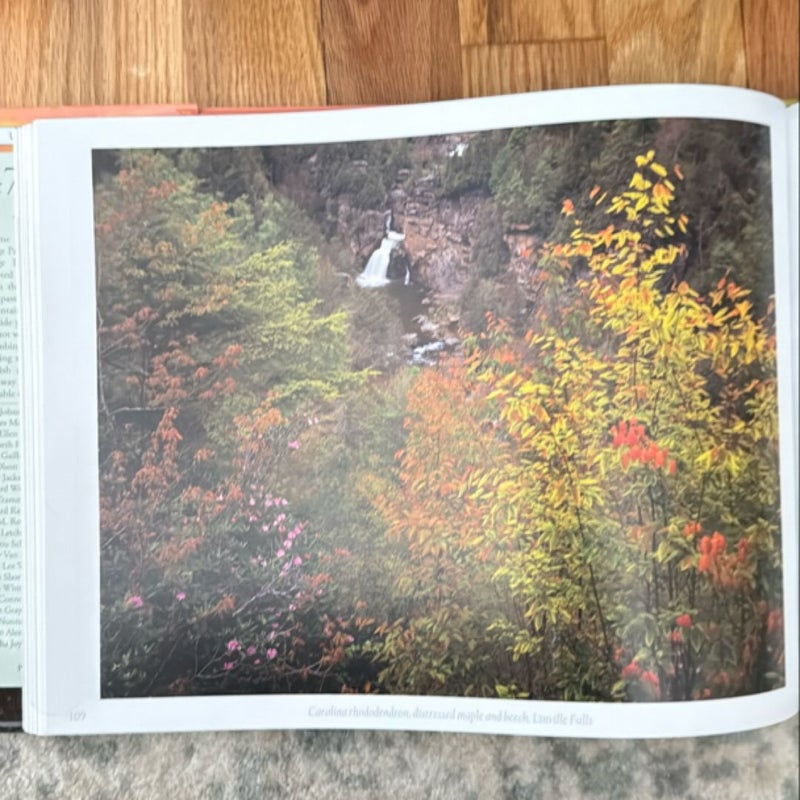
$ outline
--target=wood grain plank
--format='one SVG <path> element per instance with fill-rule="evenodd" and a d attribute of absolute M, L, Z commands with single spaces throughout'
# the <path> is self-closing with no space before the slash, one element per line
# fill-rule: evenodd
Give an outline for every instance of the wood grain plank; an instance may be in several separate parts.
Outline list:
<path fill-rule="evenodd" d="M 488 44 L 488 28 L 489 0 L 459 0 L 459 12 L 460 44 L 465 45 Z"/>
<path fill-rule="evenodd" d="M 0 0 L 0 105 L 40 105 L 141 102 L 197 102 L 203 104 L 319 104 L 328 96 L 332 102 L 398 102 L 517 90 L 602 82 L 691 81 L 743 84 L 783 96 L 800 95 L 798 60 L 798 0 L 551 0 L 436 0 L 265 0 L 257 4 L 235 0 Z M 571 44 L 565 49 L 479 50 L 499 41 L 517 43 L 545 40 Z"/>
<path fill-rule="evenodd" d="M 400 103 L 460 97 L 461 85 L 458 0 L 322 0 L 322 13 L 325 42 L 325 60 L 329 102 L 336 104 L 377 103 Z"/>
<path fill-rule="evenodd" d="M 66 103 L 94 102 L 96 64 L 94 54 L 87 48 L 87 33 L 95 27 L 94 3 L 85 1 L 65 3 L 54 0 L 30 0 L 5 4 L 3 22 L 0 28 L 0 73 L 2 77 L 0 104 L 9 106 L 52 105 Z"/>
<path fill-rule="evenodd" d="M 41 77 L 41 71 L 38 67 L 42 45 L 42 37 L 41 32 L 43 24 L 41 13 L 44 9 L 36 6 L 47 6 L 43 3 L 7 4 L 3 9 L 3 23 L 0 27 L 0 73 L 2 77 L 0 84 L 0 106 L 21 106 L 36 103 Z"/>
<path fill-rule="evenodd" d="M 749 87 L 774 94 L 785 99 L 795 99 L 800 97 L 800 6 L 799 0 L 742 0 L 742 9 L 744 28 L 748 83 Z"/>
<path fill-rule="evenodd" d="M 728 0 L 671 0 L 667 3 L 656 0 L 605 0 L 605 25 L 609 58 L 608 70 L 611 83 L 666 82 L 675 81 L 746 85 L 746 70 L 744 52 L 744 38 L 739 3 Z"/>
<path fill-rule="evenodd" d="M 603 11 L 600 0 L 547 0 L 543 2 L 532 2 L 528 0 L 489 0 L 488 27 L 489 43 L 496 44 L 576 39 L 585 38 L 598 38 L 603 36 Z"/>
<path fill-rule="evenodd" d="M 38 105 L 184 102 L 186 98 L 183 78 L 181 0 L 73 0 L 67 3 L 56 0 L 28 0 L 12 4 L 4 21 L 0 65 L 6 78 L 3 83 L 4 103 L 11 105 Z"/>
<path fill-rule="evenodd" d="M 180 103 L 188 100 L 183 52 L 183 0 L 99 0 L 97 13 L 100 22 L 95 30 L 89 29 L 89 34 L 98 46 L 101 58 L 96 77 L 96 103 Z"/>
<path fill-rule="evenodd" d="M 325 90 L 319 0 L 261 0 L 257 4 L 246 0 L 184 0 L 184 35 L 188 92 L 190 99 L 202 106 L 261 105 L 320 105 L 325 103 Z"/>
<path fill-rule="evenodd" d="M 599 85 L 607 83 L 606 55 L 604 42 L 600 39 L 565 42 L 477 46 L 462 48 L 463 92 L 465 96 L 479 96 L 551 89 Z"/>

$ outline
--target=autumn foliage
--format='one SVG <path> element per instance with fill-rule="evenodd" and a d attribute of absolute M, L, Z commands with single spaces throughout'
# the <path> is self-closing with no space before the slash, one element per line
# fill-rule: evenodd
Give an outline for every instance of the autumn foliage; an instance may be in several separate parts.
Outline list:
<path fill-rule="evenodd" d="M 502 286 L 513 314 L 487 312 L 436 365 L 418 367 L 373 357 L 377 349 L 352 322 L 384 307 L 341 279 L 326 260 L 326 248 L 296 207 L 266 188 L 252 204 L 204 189 L 202 164 L 184 165 L 188 155 L 128 154 L 96 186 L 103 696 L 245 692 L 374 692 L 541 699 L 669 701 L 752 694 L 780 686 L 784 681 L 776 353 L 772 302 L 724 269 L 701 289 L 687 272 L 694 221 L 681 208 L 685 171 L 633 150 L 627 186 L 592 186 L 582 196 L 554 197 L 537 167 L 536 197 L 548 197 L 553 236 L 527 239 L 512 274 L 501 230 L 473 252 L 495 254 L 478 275 Z M 524 225 L 528 188 L 505 147 L 491 177 L 498 208 L 480 218 L 483 226 Z"/>
<path fill-rule="evenodd" d="M 248 212 L 198 192 L 195 182 L 163 156 L 143 153 L 97 189 L 99 426 L 100 434 L 100 515 L 103 580 L 103 692 L 108 696 L 342 688 L 342 677 L 331 669 L 344 658 L 349 620 L 320 607 L 330 579 L 316 557 L 313 533 L 274 483 L 284 464 L 293 457 L 301 422 L 288 398 L 335 395 L 342 380 L 343 316 L 321 314 L 308 288 L 314 273 L 293 242 L 277 239 L 267 230 L 256 231 Z M 328 355 L 311 380 L 299 365 Z"/>
<path fill-rule="evenodd" d="M 673 208 L 680 170 L 671 177 L 651 152 L 638 157 L 629 187 L 613 196 L 596 186 L 589 199 L 606 207 L 609 223 L 599 232 L 582 228 L 576 202 L 564 201 L 562 211 L 575 221 L 569 239 L 546 245 L 532 281 L 539 301 L 529 327 L 520 337 L 500 320 L 490 320 L 488 332 L 473 341 L 466 360 L 420 376 L 409 400 L 424 394 L 426 411 L 409 416 L 409 439 L 398 460 L 400 491 L 392 502 L 379 501 L 390 531 L 406 533 L 409 563 L 394 587 L 401 597 L 420 599 L 419 585 L 447 599 L 448 613 L 485 626 L 485 633 L 472 635 L 471 665 L 490 652 L 484 682 L 470 682 L 470 692 L 534 698 L 684 700 L 762 691 L 781 684 L 783 651 L 775 631 L 781 608 L 775 348 L 771 314 L 756 319 L 746 290 L 727 276 L 704 298 L 672 273 L 689 220 Z M 427 637 L 449 632 L 436 602 L 416 605 L 390 627 L 383 649 L 388 689 L 403 689 L 409 671 L 418 671 L 434 651 Z M 465 681 L 451 661 L 461 648 L 450 648 L 440 660 L 433 691 L 461 694 Z"/>

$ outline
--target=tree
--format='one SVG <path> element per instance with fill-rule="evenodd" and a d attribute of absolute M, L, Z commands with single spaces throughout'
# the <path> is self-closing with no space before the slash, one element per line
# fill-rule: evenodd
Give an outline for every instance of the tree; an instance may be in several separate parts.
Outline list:
<path fill-rule="evenodd" d="M 502 447 L 486 417 L 486 393 L 476 384 L 470 386 L 464 364 L 452 359 L 438 368 L 421 371 L 408 393 L 405 446 L 397 455 L 398 467 L 396 480 L 380 486 L 374 501 L 386 523 L 388 540 L 402 544 L 404 566 L 393 582 L 392 615 L 375 629 L 381 640 L 372 650 L 380 667 L 379 682 L 388 691 L 409 693 L 491 695 L 495 693 L 495 652 L 487 645 L 485 632 L 498 602 L 491 587 L 491 565 L 473 552 L 481 527 L 481 508 L 461 490 L 472 472 L 502 459 Z"/>
<path fill-rule="evenodd" d="M 780 653 L 770 641 L 765 612 L 780 608 L 780 534 L 777 495 L 777 436 L 775 345 L 770 318 L 755 319 L 747 291 L 726 277 L 704 298 L 683 282 L 664 288 L 664 275 L 683 251 L 688 218 L 672 210 L 676 185 L 651 152 L 639 157 L 631 184 L 606 204 L 611 222 L 601 231 L 585 231 L 576 218 L 569 242 L 546 247 L 544 281 L 557 285 L 559 302 L 541 304 L 536 324 L 525 337 L 531 354 L 511 368 L 498 369 L 491 350 L 477 368 L 501 406 L 500 415 L 518 457 L 491 472 L 488 484 L 473 495 L 488 504 L 487 523 L 506 513 L 501 538 L 522 544 L 508 549 L 494 576 L 504 581 L 524 605 L 530 628 L 518 631 L 514 657 L 541 657 L 542 647 L 564 641 L 558 660 L 569 666 L 559 691 L 566 698 L 629 696 L 638 699 L 688 699 L 705 694 L 757 692 L 780 682 Z M 487 542 L 497 537 L 496 524 L 485 525 Z M 564 214 L 574 216 L 573 203 L 564 203 Z M 591 195 L 605 198 L 598 186 Z"/>
<path fill-rule="evenodd" d="M 389 535 L 406 543 L 409 564 L 395 586 L 406 605 L 403 615 L 380 628 L 386 685 L 404 691 L 479 693 L 567 700 L 683 700 L 763 691 L 783 683 L 775 348 L 771 307 L 758 316 L 745 288 L 725 275 L 704 296 L 677 277 L 672 267 L 686 252 L 690 221 L 674 207 L 682 171 L 668 172 L 651 151 L 638 157 L 629 185 L 615 194 L 593 186 L 588 199 L 606 212 L 607 225 L 585 229 L 570 198 L 561 207 L 571 229 L 565 239 L 544 245 L 532 280 L 537 306 L 524 337 L 503 321 L 490 318 L 486 332 L 467 343 L 467 360 L 421 374 L 409 396 L 408 439 L 399 456 L 398 485 L 375 501 L 387 520 Z M 493 586 L 495 601 L 486 602 L 485 585 Z"/>
<path fill-rule="evenodd" d="M 100 178 L 96 191 L 100 469 L 104 690 L 116 695 L 244 690 L 247 685 L 270 691 L 308 683 L 341 685 L 330 671 L 343 660 L 346 619 L 324 619 L 316 610 L 327 579 L 323 571 L 311 572 L 313 549 L 297 552 L 295 538 L 310 539 L 304 521 L 290 518 L 287 499 L 275 490 L 275 477 L 296 446 L 297 416 L 309 405 L 335 398 L 341 387 L 359 379 L 349 370 L 346 315 L 322 313 L 313 289 L 319 268 L 313 249 L 280 237 L 280 212 L 256 227 L 246 202 L 224 202 L 201 191 L 195 178 L 162 153 L 122 154 L 120 173 Z M 266 197 L 264 207 L 276 207 L 277 201 Z"/>

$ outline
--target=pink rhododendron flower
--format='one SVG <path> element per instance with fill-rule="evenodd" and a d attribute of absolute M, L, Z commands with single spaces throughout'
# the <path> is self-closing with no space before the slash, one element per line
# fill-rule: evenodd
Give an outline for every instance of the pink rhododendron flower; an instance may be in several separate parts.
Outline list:
<path fill-rule="evenodd" d="M 285 554 L 285 552 L 283 549 L 279 549 L 276 554 L 277 559 L 278 558 L 282 558 Z"/>
<path fill-rule="evenodd" d="M 642 675 L 642 671 L 640 667 L 633 661 L 632 661 L 622 669 L 621 676 L 623 679 L 638 678 Z"/>
<path fill-rule="evenodd" d="M 269 660 L 274 660 L 277 656 L 277 651 L 275 648 L 271 648 L 267 650 L 266 655 Z"/>
<path fill-rule="evenodd" d="M 234 667 L 234 663 L 232 662 L 224 662 L 223 667 L 225 671 L 229 671 L 233 669 Z"/>
<path fill-rule="evenodd" d="M 292 441 L 288 443 L 288 448 L 292 450 L 298 450 L 300 446 L 299 441 L 295 440 Z"/>
<path fill-rule="evenodd" d="M 129 597 L 126 603 L 129 607 L 136 608 L 141 608 L 143 605 L 143 600 L 141 596 L 137 595 L 134 595 Z"/>
<path fill-rule="evenodd" d="M 261 659 L 255 659 L 253 663 L 255 664 L 253 665 L 260 665 L 261 663 Z"/>
<path fill-rule="evenodd" d="M 175 598 L 178 602 L 182 602 L 186 598 L 186 594 L 182 591 L 178 591 L 175 596 Z"/>
<path fill-rule="evenodd" d="M 256 652 L 256 647 L 252 645 L 248 646 L 246 650 L 246 654 L 249 656 L 253 656 Z"/>
<path fill-rule="evenodd" d="M 655 688 L 659 687 L 659 679 L 657 674 L 652 671 L 648 670 L 641 673 L 641 680 L 646 683 L 648 683 Z"/>
<path fill-rule="evenodd" d="M 234 652 L 239 650 L 241 646 L 237 640 L 233 639 L 227 643 L 227 648 L 228 652 Z"/>
<path fill-rule="evenodd" d="M 296 566 L 300 566 L 302 563 L 302 558 L 298 556 L 294 558 L 293 563 Z"/>

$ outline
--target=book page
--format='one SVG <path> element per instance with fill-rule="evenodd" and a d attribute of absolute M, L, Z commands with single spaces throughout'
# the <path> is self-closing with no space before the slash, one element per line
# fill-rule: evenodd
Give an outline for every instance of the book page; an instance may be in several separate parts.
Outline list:
<path fill-rule="evenodd" d="M 14 165 L 10 130 L 0 129 L 0 687 L 21 687 L 22 649 L 22 537 L 20 512 L 19 407 L 18 374 L 18 333 L 14 207 Z"/>
<path fill-rule="evenodd" d="M 798 289 L 800 278 L 800 123 L 798 122 L 800 105 L 795 102 L 788 110 L 788 146 L 789 162 L 788 169 L 790 214 L 789 212 L 790 252 L 791 256 L 790 265 L 791 295 L 793 306 L 793 330 L 792 339 L 794 350 L 794 402 L 795 418 L 800 407 L 800 390 L 798 386 L 798 370 L 797 366 L 800 361 L 800 310 L 798 306 Z M 795 441 L 795 454 L 797 462 L 798 446 L 797 435 Z"/>
<path fill-rule="evenodd" d="M 36 123 L 40 260 L 28 289 L 41 308 L 40 395 L 33 399 L 46 434 L 35 445 L 46 493 L 31 521 L 37 537 L 41 658 L 34 731 L 61 733 L 268 727 L 409 729 L 590 737 L 702 735 L 758 727 L 797 712 L 797 549 L 788 283 L 787 188 L 785 111 L 779 102 L 754 93 L 704 87 L 622 87 L 406 107 L 252 117 Z"/>

